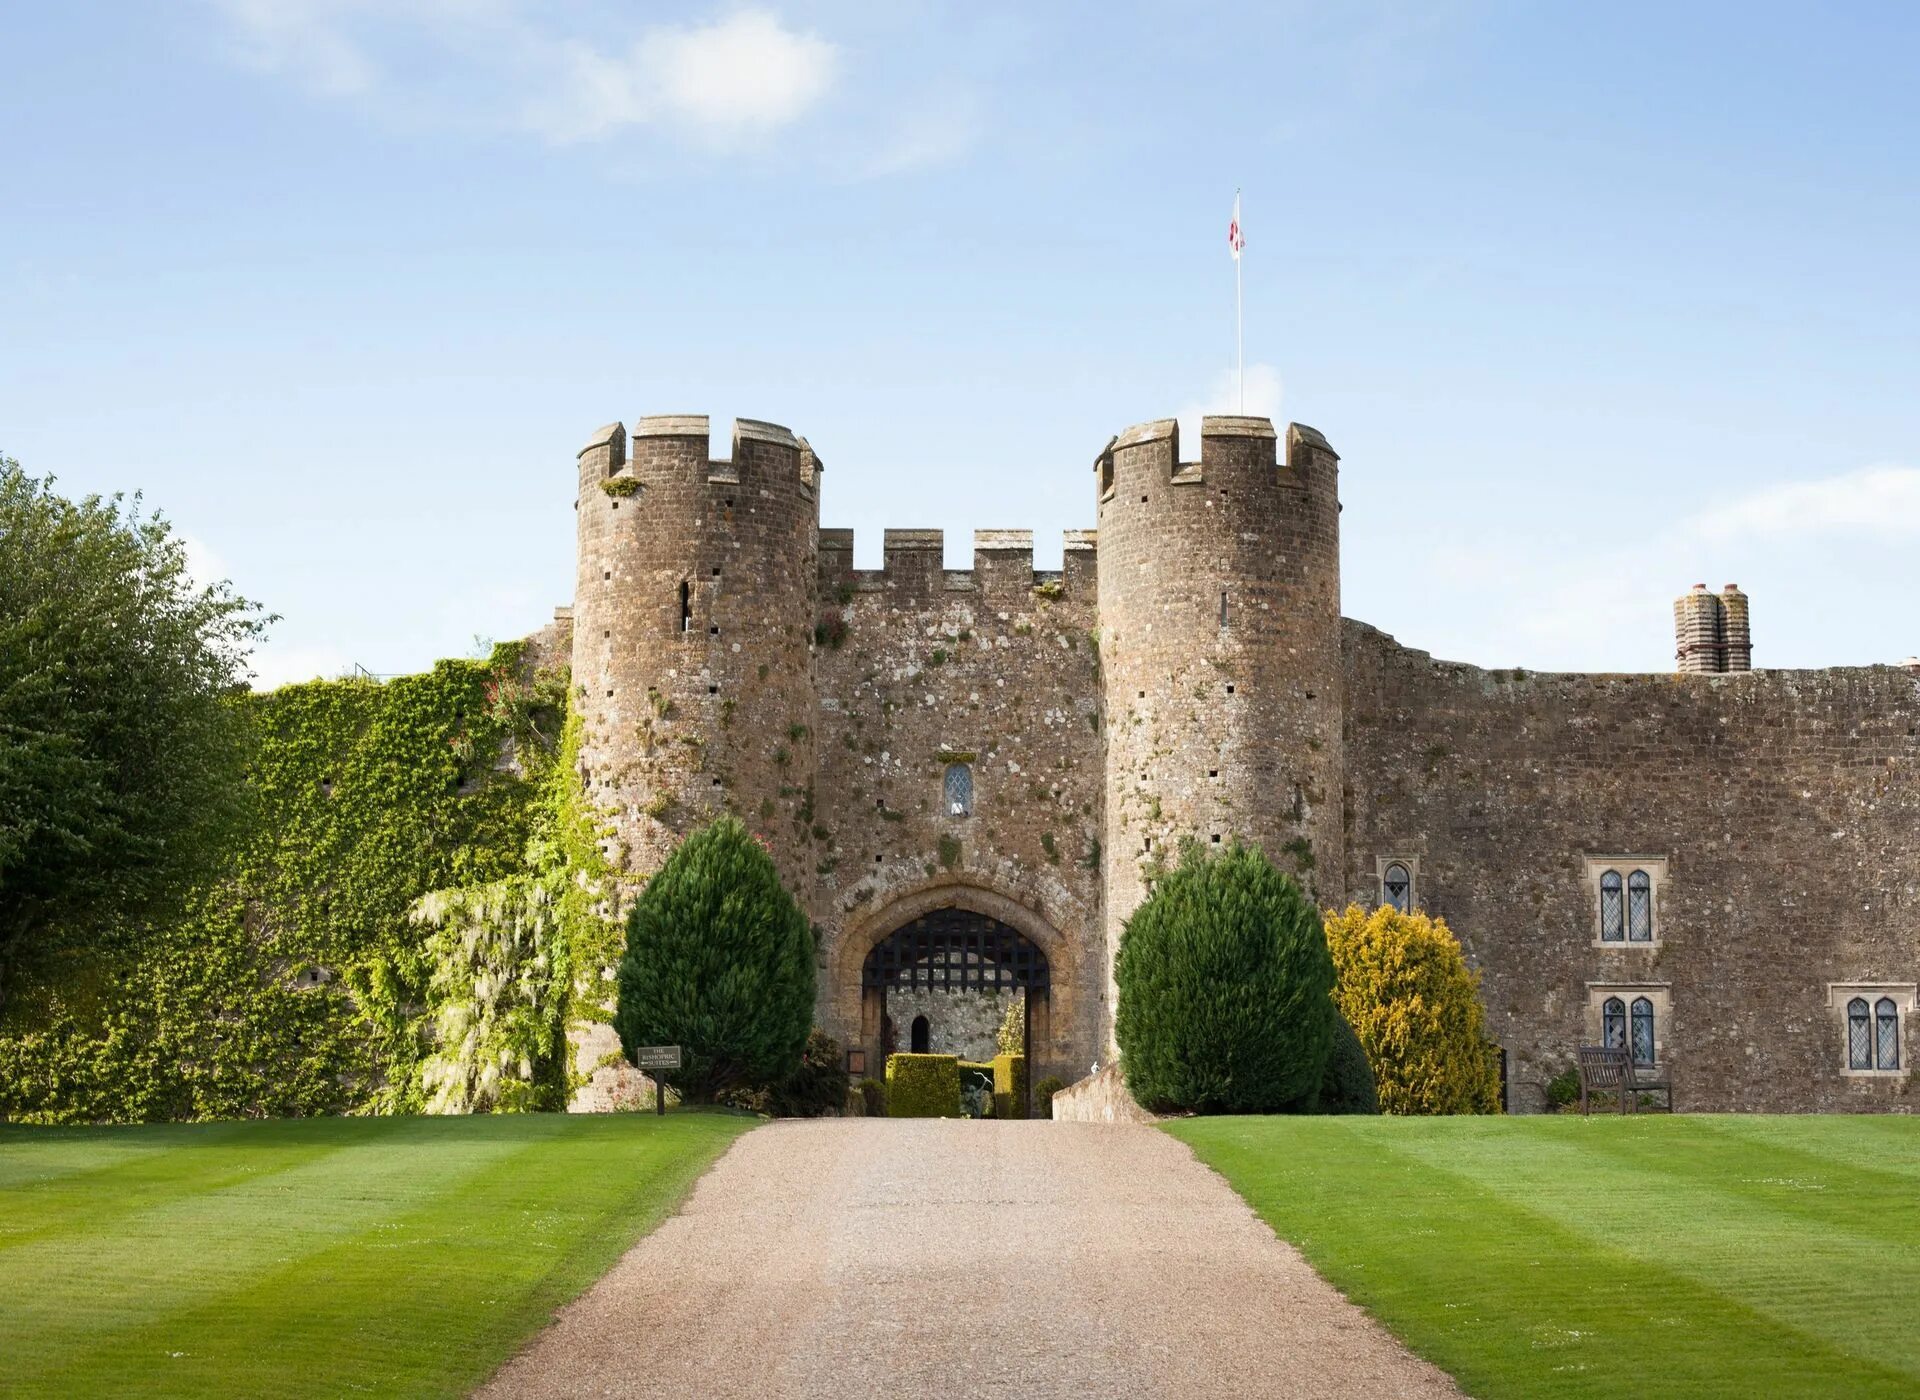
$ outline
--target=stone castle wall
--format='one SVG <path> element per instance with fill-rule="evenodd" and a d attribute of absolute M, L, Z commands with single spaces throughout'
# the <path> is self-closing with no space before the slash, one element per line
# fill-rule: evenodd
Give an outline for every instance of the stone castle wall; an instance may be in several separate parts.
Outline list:
<path fill-rule="evenodd" d="M 1416 865 L 1416 904 L 1448 921 L 1482 975 L 1490 1035 L 1507 1049 L 1514 1108 L 1539 1108 L 1545 1080 L 1570 1063 L 1573 1046 L 1599 1038 L 1594 998 L 1607 988 L 1646 988 L 1659 1009 L 1660 1065 L 1672 1072 L 1681 1109 L 1786 1111 L 1908 1108 L 1906 1077 L 1844 1074 L 1844 1032 L 1831 984 L 1914 984 L 1920 951 L 1920 678 L 1893 667 L 1707 675 L 1526 674 L 1437 661 L 1357 622 L 1346 624 L 1348 897 L 1376 903 L 1380 863 L 1397 857 Z M 1589 857 L 1639 856 L 1658 873 L 1654 946 L 1601 946 Z"/>
<path fill-rule="evenodd" d="M 852 532 L 818 527 L 819 460 L 805 441 L 770 423 L 737 423 L 730 459 L 713 459 L 705 418 L 656 417 L 600 431 L 579 455 L 579 572 L 570 625 L 573 680 L 583 719 L 582 778 L 613 824 L 608 854 L 629 873 L 652 871 L 686 833 L 724 810 L 759 832 L 820 932 L 818 1024 L 849 1046 L 881 1049 L 881 999 L 860 986 L 867 951 L 915 918 L 957 906 L 1008 924 L 1045 952 L 1053 985 L 1033 1013 L 1033 1073 L 1075 1080 L 1112 1055 L 1111 958 L 1125 922 L 1184 840 L 1256 843 L 1328 904 L 1378 901 L 1384 862 L 1408 863 L 1418 906 L 1449 919 L 1482 974 L 1491 1035 L 1507 1050 L 1513 1107 L 1534 1108 L 1577 1044 L 1597 1039 L 1602 998 L 1644 996 L 1657 1010 L 1659 1057 L 1685 1108 L 1906 1108 L 1908 1043 L 1899 1074 L 1846 1074 L 1838 983 L 1878 987 L 1911 1011 L 1920 952 L 1920 678 L 1895 668 L 1741 674 L 1531 676 L 1439 662 L 1339 614 L 1338 456 L 1315 430 L 1246 418 L 1205 418 L 1198 462 L 1183 462 L 1171 419 L 1120 434 L 1095 460 L 1098 531 L 1070 532 L 1060 573 L 1036 573 L 1026 531 L 977 532 L 972 569 L 946 569 L 939 531 L 887 531 L 882 570 L 854 569 Z M 1599 945 L 1598 858 L 1653 878 L 1658 938 L 1646 947 Z M 1745 596 L 1730 588 L 1715 603 L 1737 619 L 1714 631 L 1717 658 L 1748 646 Z M 969 770 L 972 810 L 954 813 L 943 780 L 953 764 Z M 565 619 L 537 640 L 548 650 L 567 645 Z M 604 1027 L 581 1062 L 604 1058 Z"/>
<path fill-rule="evenodd" d="M 1098 879 L 1102 769 L 1099 666 L 1093 637 L 1096 581 L 1091 538 L 1069 536 L 1060 574 L 1035 573 L 1030 533 L 1020 531 L 979 532 L 971 571 L 944 569 L 940 531 L 888 531 L 881 571 L 854 570 L 852 531 L 822 531 L 819 583 L 821 617 L 818 803 L 822 830 L 812 884 L 814 916 L 826 934 L 822 981 L 824 1025 L 844 1042 L 879 1045 L 878 1008 L 860 997 L 859 969 L 871 944 L 914 915 L 953 899 L 1019 928 L 1048 955 L 1053 989 L 1044 1012 L 1036 1002 L 1033 1053 L 1037 1076 L 1083 1072 L 1100 1043 L 1104 1018 Z M 945 801 L 944 777 L 953 762 L 969 766 L 974 794 L 971 814 L 955 817 Z M 907 1032 L 895 1011 L 900 1044 Z"/>

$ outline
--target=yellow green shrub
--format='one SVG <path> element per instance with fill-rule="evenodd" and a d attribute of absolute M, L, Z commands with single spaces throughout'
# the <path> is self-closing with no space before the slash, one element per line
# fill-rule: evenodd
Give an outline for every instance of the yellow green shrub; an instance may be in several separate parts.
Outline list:
<path fill-rule="evenodd" d="M 890 1117 L 920 1117 L 951 1118 L 960 1116 L 960 1060 L 953 1055 L 897 1053 L 888 1057 L 885 1071 L 887 1110 Z"/>
<path fill-rule="evenodd" d="M 1478 975 L 1467 967 L 1460 944 L 1443 921 L 1382 906 L 1373 912 L 1351 905 L 1343 914 L 1327 913 L 1324 928 L 1336 971 L 1335 1002 L 1358 1037 L 1375 1076 L 1380 1112 L 1394 1114 L 1498 1113 L 1498 1073 L 1485 1035 L 1484 1012 L 1478 997 Z"/>
<path fill-rule="evenodd" d="M 994 1116 L 999 1119 L 1025 1118 L 1027 1114 L 1027 1067 L 1025 1054 L 996 1054 L 992 1062 L 994 1081 Z"/>

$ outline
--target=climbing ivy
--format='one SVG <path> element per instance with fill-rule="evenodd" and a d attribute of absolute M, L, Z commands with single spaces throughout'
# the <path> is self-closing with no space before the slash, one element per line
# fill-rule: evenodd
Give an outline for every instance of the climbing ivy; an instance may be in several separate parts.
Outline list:
<path fill-rule="evenodd" d="M 314 682 L 244 699 L 250 757 L 240 832 L 219 876 L 191 894 L 172 919 L 127 929 L 46 974 L 11 1005 L 0 1031 L 0 1117 L 46 1122 L 121 1121 L 421 1110 L 429 1101 L 471 1108 L 559 1107 L 570 1082 L 562 1028 L 572 1020 L 610 1017 L 602 974 L 617 950 L 595 820 L 576 779 L 577 722 L 567 719 L 564 674 L 531 673 L 521 647 L 511 643 L 482 661 L 444 661 L 425 674 L 394 679 Z M 501 1072 L 483 1094 L 465 1058 L 489 1056 Z"/>

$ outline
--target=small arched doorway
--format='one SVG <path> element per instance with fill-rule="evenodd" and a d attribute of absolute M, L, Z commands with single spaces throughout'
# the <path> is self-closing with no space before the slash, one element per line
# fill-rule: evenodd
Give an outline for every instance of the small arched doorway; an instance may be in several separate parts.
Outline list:
<path fill-rule="evenodd" d="M 871 946 L 862 966 L 861 988 L 869 1031 L 881 1030 L 880 1062 L 893 1047 L 884 1044 L 884 1027 L 892 1023 L 887 1008 L 888 992 L 908 992 L 914 1002 L 924 993 L 1021 995 L 1024 1043 L 1028 1051 L 1029 1113 L 1037 1026 L 1043 1039 L 1050 1016 L 1051 967 L 1043 950 L 1015 928 L 991 916 L 956 906 L 931 910 L 908 921 Z M 911 1021 L 910 1044 L 914 1053 L 948 1052 L 948 1046 L 936 1046 L 932 1019 L 922 1013 Z"/>

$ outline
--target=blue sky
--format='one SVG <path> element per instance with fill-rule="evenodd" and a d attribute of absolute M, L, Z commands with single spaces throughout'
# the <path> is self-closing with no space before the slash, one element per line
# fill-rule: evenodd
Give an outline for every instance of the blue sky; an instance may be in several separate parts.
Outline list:
<path fill-rule="evenodd" d="M 572 591 L 572 454 L 598 423 L 662 411 L 773 418 L 808 436 L 827 462 L 824 523 L 856 528 L 860 563 L 877 564 L 883 526 L 943 527 L 957 567 L 976 527 L 1033 527 L 1043 565 L 1059 557 L 1059 531 L 1093 524 L 1092 455 L 1129 422 L 1231 406 L 1233 275 L 1224 235 L 1234 187 L 1245 186 L 1248 408 L 1320 427 L 1343 454 L 1345 610 L 1441 656 L 1542 669 L 1670 669 L 1670 598 L 1696 580 L 1752 594 L 1757 665 L 1893 662 L 1920 649 L 1920 85 L 1920 11 L 1905 5 L 1278 4 L 1196 14 L 1172 5 L 630 5 L 510 0 L 158 0 L 154 3 L 11 7 L 0 23 L 0 449 L 75 491 L 141 489 L 191 537 L 204 563 L 283 616 L 258 663 L 263 684 L 358 665 L 391 673 L 538 627 Z"/>

